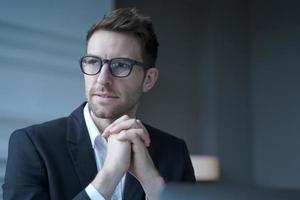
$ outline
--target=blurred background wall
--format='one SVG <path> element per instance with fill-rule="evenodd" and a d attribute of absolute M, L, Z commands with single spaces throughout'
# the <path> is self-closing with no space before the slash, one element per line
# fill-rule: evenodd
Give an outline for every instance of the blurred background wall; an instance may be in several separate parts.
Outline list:
<path fill-rule="evenodd" d="M 169 1 L 163 0 L 145 1 L 133 0 L 115 0 L 116 7 L 136 6 L 152 16 L 161 43 L 157 66 L 160 70 L 160 79 L 156 89 L 143 100 L 141 108 L 141 118 L 150 123 L 186 140 L 192 154 L 206 154 L 218 156 L 221 162 L 222 178 L 224 182 L 235 182 L 245 184 L 253 184 L 276 188 L 300 188 L 300 176 L 298 172 L 300 168 L 300 159 L 298 155 L 300 148 L 299 124 L 300 112 L 300 96 L 299 89 L 300 61 L 299 57 L 300 47 L 300 1 L 294 0 L 204 0 Z"/>
<path fill-rule="evenodd" d="M 222 178 L 225 182 L 235 182 L 243 184 L 252 184 L 280 188 L 300 188 L 300 159 L 298 155 L 300 148 L 299 142 L 300 118 L 299 70 L 300 34 L 300 2 L 296 0 L 188 0 L 184 1 L 176 0 L 171 1 L 161 0 L 144 1 L 136 0 L 94 1 L 72 0 L 14 1 L 2 0 L 0 10 L 0 80 L 1 102 L 0 106 L 1 178 L 2 182 L 7 151 L 7 141 L 12 130 L 25 126 L 68 114 L 83 101 L 83 83 L 78 64 L 78 59 L 84 52 L 84 39 L 86 31 L 103 13 L 115 7 L 135 6 L 152 17 L 160 44 L 157 66 L 160 71 L 160 79 L 156 87 L 142 99 L 139 117 L 148 123 L 186 140 L 191 153 L 215 155 L 221 160 Z"/>
<path fill-rule="evenodd" d="M 0 112 L 0 183 L 2 186 L 7 153 L 7 149 L 8 139 L 13 130 L 52 119 L 68 115 L 84 100 L 84 89 L 83 80 L 79 65 L 79 59 L 85 52 L 85 36 L 87 29 L 108 11 L 112 9 L 112 2 L 105 0 L 28 0 L 24 1 L 20 0 L 0 0 L 0 7 Z"/>

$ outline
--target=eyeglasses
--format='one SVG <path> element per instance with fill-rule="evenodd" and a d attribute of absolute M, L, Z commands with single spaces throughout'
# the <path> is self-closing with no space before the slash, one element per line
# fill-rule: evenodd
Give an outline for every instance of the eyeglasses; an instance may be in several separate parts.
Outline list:
<path fill-rule="evenodd" d="M 120 78 L 129 76 L 131 72 L 134 65 L 137 65 L 143 67 L 144 69 L 148 69 L 152 67 L 150 67 L 144 63 L 131 59 L 127 58 L 118 58 L 106 59 L 102 59 L 96 56 L 93 56 L 89 55 L 87 56 L 83 56 L 80 60 L 80 66 L 83 73 L 87 75 L 94 75 L 98 74 L 101 70 L 102 66 L 107 63 L 108 64 L 110 73 L 114 76 Z"/>

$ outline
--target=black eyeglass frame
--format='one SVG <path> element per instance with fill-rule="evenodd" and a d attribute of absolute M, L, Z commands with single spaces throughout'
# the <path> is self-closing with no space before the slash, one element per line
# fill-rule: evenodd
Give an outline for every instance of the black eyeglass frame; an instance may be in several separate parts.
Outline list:
<path fill-rule="evenodd" d="M 117 57 L 110 59 L 101 59 L 100 57 L 91 55 L 86 55 L 81 58 L 79 62 L 80 62 L 80 67 L 82 72 L 87 75 L 94 75 L 99 74 L 104 64 L 108 64 L 109 70 L 112 76 L 120 78 L 128 77 L 131 73 L 134 65 L 137 65 L 144 68 L 146 70 L 147 70 L 152 67 L 146 64 L 133 59 L 128 58 L 124 57 Z M 113 73 L 111 65 L 111 62 L 116 59 L 120 59 L 125 60 L 130 64 L 130 69 L 127 75 L 123 76 L 118 76 L 114 74 Z M 85 72 L 83 68 L 83 60 L 86 58 L 94 58 L 98 60 L 100 64 L 99 70 L 95 73 L 90 74 Z"/>

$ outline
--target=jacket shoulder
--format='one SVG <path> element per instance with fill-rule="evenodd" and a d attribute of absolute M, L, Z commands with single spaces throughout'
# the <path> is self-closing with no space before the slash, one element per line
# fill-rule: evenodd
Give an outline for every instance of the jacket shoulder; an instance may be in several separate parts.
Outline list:
<path fill-rule="evenodd" d="M 38 124 L 36 124 L 16 130 L 11 134 L 10 139 L 22 138 L 24 133 L 25 134 L 26 134 L 28 138 L 29 138 L 34 141 L 38 140 L 39 141 L 41 140 L 46 141 L 50 141 L 49 138 L 53 141 L 59 138 L 60 139 L 65 138 L 65 136 L 67 128 L 67 117 L 63 117 L 65 118 L 61 118 L 53 120 Z"/>
<path fill-rule="evenodd" d="M 185 143 L 184 140 L 176 136 L 172 135 L 171 134 L 156 128 L 149 125 L 145 124 L 145 126 L 149 133 L 151 140 L 155 141 L 157 143 L 168 143 L 170 145 L 181 145 Z"/>

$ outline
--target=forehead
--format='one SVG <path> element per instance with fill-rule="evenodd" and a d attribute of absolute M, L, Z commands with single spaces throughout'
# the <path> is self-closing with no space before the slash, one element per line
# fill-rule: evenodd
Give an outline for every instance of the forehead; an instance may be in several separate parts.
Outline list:
<path fill-rule="evenodd" d="M 133 36 L 129 34 L 110 31 L 104 30 L 98 30 L 92 35 L 87 44 L 87 54 L 95 55 L 100 57 L 102 58 L 125 57 L 142 60 L 141 59 L 141 47 L 138 40 Z"/>

